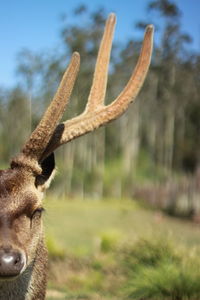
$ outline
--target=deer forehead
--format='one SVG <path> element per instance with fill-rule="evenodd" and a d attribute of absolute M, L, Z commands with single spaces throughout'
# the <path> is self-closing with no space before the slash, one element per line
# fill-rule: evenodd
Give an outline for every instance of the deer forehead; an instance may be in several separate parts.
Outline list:
<path fill-rule="evenodd" d="M 35 180 L 34 176 L 20 170 L 15 170 L 10 169 L 6 170 L 0 171 L 0 203 L 1 211 L 5 213 L 6 212 L 14 212 L 18 210 L 28 209 L 33 210 L 41 204 L 42 195 L 36 188 L 34 184 Z"/>

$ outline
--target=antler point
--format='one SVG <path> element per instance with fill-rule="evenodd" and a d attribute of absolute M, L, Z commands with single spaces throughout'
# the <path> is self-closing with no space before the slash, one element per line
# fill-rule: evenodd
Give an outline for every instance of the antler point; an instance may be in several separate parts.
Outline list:
<path fill-rule="evenodd" d="M 149 26 L 148 24 L 146 30 L 149 31 L 153 32 L 154 30 L 154 25 L 153 24 L 149 24 Z"/>
<path fill-rule="evenodd" d="M 80 60 L 80 56 L 79 52 L 74 52 L 72 55 L 72 57 Z"/>
<path fill-rule="evenodd" d="M 116 21 L 116 17 L 115 13 L 110 13 L 108 19 L 110 20 L 108 21 L 115 22 Z"/>

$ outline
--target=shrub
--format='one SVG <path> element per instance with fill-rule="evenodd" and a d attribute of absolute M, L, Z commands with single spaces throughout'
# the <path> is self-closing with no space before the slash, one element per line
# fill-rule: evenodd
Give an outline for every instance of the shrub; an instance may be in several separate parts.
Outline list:
<path fill-rule="evenodd" d="M 141 265 L 150 266 L 154 266 L 158 265 L 161 261 L 165 260 L 172 261 L 177 261 L 181 258 L 179 256 L 174 249 L 171 242 L 168 241 L 170 240 L 164 239 L 155 239 L 151 238 L 153 239 L 141 239 L 132 246 L 129 246 L 124 249 L 122 249 L 122 254 L 123 258 L 122 260 L 125 267 L 132 272 L 134 270 L 141 267 Z"/>
<path fill-rule="evenodd" d="M 182 262 L 177 263 L 173 263 L 168 261 L 161 261 L 156 267 L 148 266 L 142 266 L 128 283 L 126 288 L 126 292 L 127 298 L 136 300 L 143 299 L 170 299 L 174 300 L 195 299 L 199 299 L 200 295 L 200 278 L 199 267 L 198 269 L 193 265 L 189 263 L 185 264 Z"/>
<path fill-rule="evenodd" d="M 159 299 L 182 300 L 189 300 L 187 299 L 195 300 L 200 299 L 200 261 L 196 253 L 189 257 L 188 252 L 181 252 L 177 253 L 172 246 L 172 244 L 167 241 L 159 240 L 141 240 L 130 250 L 125 252 L 124 260 L 126 261 L 125 266 L 129 271 L 128 274 L 128 278 L 123 291 L 125 299 L 132 299 L 137 300 L 142 299 L 155 300 Z"/>
<path fill-rule="evenodd" d="M 49 255 L 49 258 L 53 260 L 59 259 L 62 260 L 64 259 L 66 255 L 65 256 L 65 252 L 63 248 L 59 246 L 53 238 L 48 236 L 46 239 L 46 243 Z"/>
<path fill-rule="evenodd" d="M 102 252 L 108 252 L 116 249 L 117 245 L 118 246 L 121 239 L 121 233 L 119 231 L 115 230 L 109 230 L 101 234 L 100 241 L 100 248 Z"/>

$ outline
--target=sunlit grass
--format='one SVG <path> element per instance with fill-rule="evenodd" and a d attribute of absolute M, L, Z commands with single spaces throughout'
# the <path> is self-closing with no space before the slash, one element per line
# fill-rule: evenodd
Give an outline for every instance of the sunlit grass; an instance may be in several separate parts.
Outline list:
<path fill-rule="evenodd" d="M 108 199 L 100 201 L 71 199 L 73 200 L 47 198 L 45 205 L 47 211 L 45 217 L 45 227 L 51 261 L 51 273 L 50 277 L 49 288 L 53 289 L 48 300 L 67 299 L 80 299 L 123 300 L 122 296 L 117 293 L 122 289 L 126 280 L 126 267 L 122 261 L 124 260 L 124 250 L 128 247 L 135 247 L 140 240 L 146 239 L 150 241 L 156 241 L 154 254 L 154 245 L 152 252 L 147 249 L 143 249 L 139 247 L 139 251 L 146 251 L 151 254 L 159 255 L 160 248 L 164 243 L 164 241 L 172 243 L 172 249 L 176 248 L 176 253 L 180 253 L 184 260 L 191 256 L 200 252 L 200 229 L 198 225 L 165 216 L 156 211 L 146 209 L 138 204 L 137 202 L 125 199 L 118 201 Z M 152 272 L 156 275 L 160 270 L 153 267 Z M 130 279 L 129 283 L 133 287 L 133 291 L 137 290 L 134 284 Z M 174 271 L 177 266 L 173 264 L 171 267 Z M 138 283 L 143 284 L 139 277 L 137 277 Z M 135 254 L 133 254 L 133 261 L 135 261 Z M 179 274 L 179 270 L 173 274 Z M 140 269 L 142 275 L 144 270 Z M 165 249 L 162 253 L 166 254 Z"/>
<path fill-rule="evenodd" d="M 134 201 L 123 200 L 119 201 L 107 200 L 98 201 L 88 200 L 79 200 L 53 199 L 47 199 L 45 205 L 47 211 L 45 217 L 45 227 L 47 235 L 55 239 L 58 244 L 69 252 L 79 252 L 84 254 L 88 254 L 92 253 L 97 245 L 99 240 L 104 233 L 112 231 L 118 232 L 121 237 L 121 243 L 132 240 L 134 241 L 140 237 L 149 236 L 155 237 L 164 236 L 169 237 L 179 244 L 185 245 L 189 247 L 200 246 L 200 227 L 189 222 L 175 219 L 163 215 L 155 211 L 147 210 L 142 208 Z"/>

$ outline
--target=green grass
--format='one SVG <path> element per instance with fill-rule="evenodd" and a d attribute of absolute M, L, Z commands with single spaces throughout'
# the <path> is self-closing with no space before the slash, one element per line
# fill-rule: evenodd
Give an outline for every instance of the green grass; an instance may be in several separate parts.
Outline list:
<path fill-rule="evenodd" d="M 104 200 L 100 201 L 88 200 L 47 199 L 45 204 L 47 211 L 45 217 L 45 225 L 50 257 L 50 273 L 49 288 L 53 291 L 47 299 L 87 299 L 116 300 L 123 299 L 123 290 L 125 286 L 130 290 L 129 296 L 137 292 L 139 296 L 131 299 L 140 299 L 140 293 L 145 290 L 143 285 L 148 281 L 142 282 L 143 274 L 150 274 L 148 278 L 154 278 L 155 283 L 163 269 L 171 268 L 176 279 L 183 273 L 181 284 L 188 280 L 194 283 L 194 278 L 191 274 L 192 270 L 190 262 L 186 273 L 185 258 L 196 258 L 200 252 L 200 232 L 198 226 L 189 222 L 179 220 L 162 215 L 158 212 L 140 207 L 136 202 L 125 200 L 118 201 L 110 200 Z M 170 260 L 174 247 L 176 251 L 175 257 L 183 256 L 183 258 Z M 148 261 L 161 262 L 157 265 L 149 265 Z M 167 274 L 163 279 L 163 285 L 167 280 Z M 132 277 L 131 273 L 137 270 L 137 274 Z M 146 238 L 151 244 L 143 242 Z M 144 287 L 149 290 L 152 286 Z M 171 283 L 176 283 L 175 278 Z M 142 288 L 138 288 L 139 284 Z"/>
<path fill-rule="evenodd" d="M 186 221 L 179 220 L 161 215 L 155 211 L 140 208 L 136 202 L 125 200 L 118 201 L 106 200 L 100 201 L 84 200 L 74 200 L 68 201 L 65 199 L 47 199 L 45 205 L 47 211 L 45 217 L 45 228 L 48 236 L 53 237 L 60 247 L 65 249 L 69 253 L 79 252 L 85 254 L 92 254 L 104 233 L 113 231 L 121 236 L 121 244 L 127 240 L 136 240 L 141 237 L 146 236 L 158 237 L 161 236 L 169 237 L 179 244 L 186 245 L 187 247 L 200 246 L 200 231 L 198 226 Z"/>

